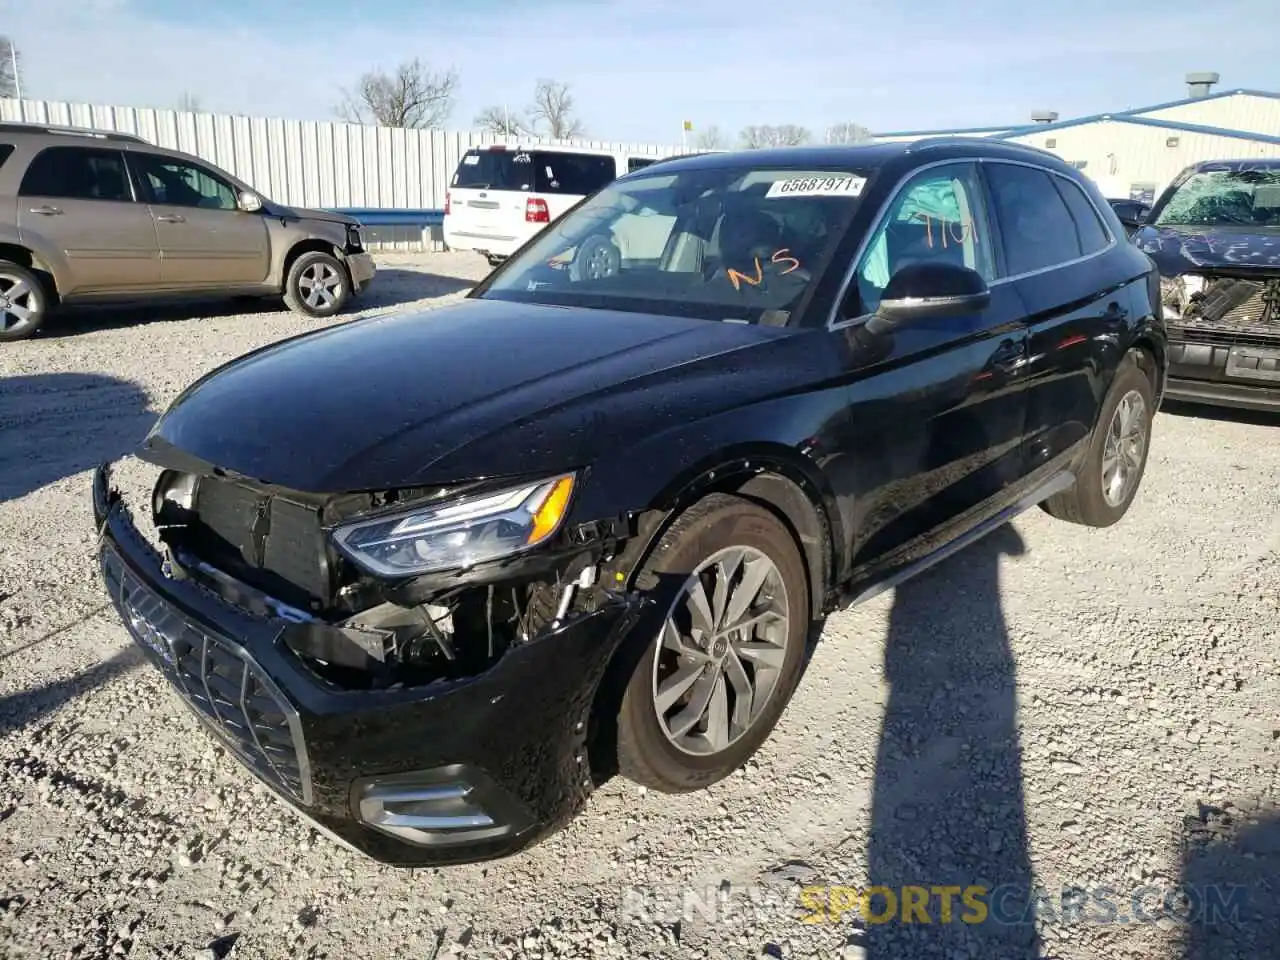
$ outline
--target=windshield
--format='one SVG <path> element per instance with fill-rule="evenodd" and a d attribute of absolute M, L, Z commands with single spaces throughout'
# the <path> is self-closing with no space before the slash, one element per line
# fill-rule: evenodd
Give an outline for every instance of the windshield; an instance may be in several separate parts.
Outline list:
<path fill-rule="evenodd" d="M 1153 221 L 1156 226 L 1174 225 L 1215 226 L 1236 225 L 1280 227 L 1280 169 L 1227 170 L 1219 169 L 1195 172 L 1177 187 Z"/>
<path fill-rule="evenodd" d="M 547 228 L 492 279 L 482 296 L 495 299 L 659 313 L 748 322 L 784 323 L 830 255 L 859 201 L 868 172 L 847 170 L 704 168 L 664 174 L 659 168 L 614 182 Z"/>

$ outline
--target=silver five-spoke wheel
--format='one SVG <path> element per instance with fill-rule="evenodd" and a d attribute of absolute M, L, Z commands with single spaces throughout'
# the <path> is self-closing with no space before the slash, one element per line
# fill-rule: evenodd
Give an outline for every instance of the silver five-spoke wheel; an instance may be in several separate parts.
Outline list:
<path fill-rule="evenodd" d="M 668 610 L 653 665 L 652 700 L 661 729 L 673 745 L 687 754 L 718 754 L 743 736 L 767 706 L 783 669 L 789 637 L 786 586 L 771 558 L 751 547 L 736 546 L 717 551 L 694 570 Z"/>
<path fill-rule="evenodd" d="M 332 265 L 324 262 L 317 262 L 309 265 L 300 275 L 298 283 L 303 302 L 312 309 L 328 309 L 339 301 L 344 279 Z"/>
<path fill-rule="evenodd" d="M 38 280 L 30 271 L 16 264 L 0 261 L 0 340 L 11 340 L 22 339 L 34 333 L 41 324 L 45 310 L 45 297 Z"/>
<path fill-rule="evenodd" d="M 1102 458 L 1102 492 L 1106 503 L 1114 508 L 1126 502 L 1141 471 L 1146 445 L 1146 403 L 1140 391 L 1130 390 L 1122 396 L 1113 414 L 1105 439 Z"/>

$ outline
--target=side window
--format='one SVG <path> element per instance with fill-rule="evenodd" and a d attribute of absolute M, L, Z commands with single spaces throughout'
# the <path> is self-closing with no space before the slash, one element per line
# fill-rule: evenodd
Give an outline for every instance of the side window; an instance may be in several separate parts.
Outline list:
<path fill-rule="evenodd" d="M 1081 255 L 1087 255 L 1100 251 L 1108 245 L 1109 236 L 1093 205 L 1079 186 L 1061 177 L 1053 177 L 1053 182 L 1067 206 L 1076 227 L 1081 246 Z"/>
<path fill-rule="evenodd" d="M 991 239 L 977 173 L 973 164 L 960 162 L 932 168 L 912 176 L 899 191 L 871 238 L 856 271 L 860 304 L 845 309 L 846 315 L 861 315 L 873 312 L 878 307 L 881 295 L 894 273 L 904 265 L 922 260 L 945 259 L 975 270 L 990 282 L 995 278 Z"/>
<path fill-rule="evenodd" d="M 133 197 L 122 154 L 118 151 L 76 147 L 49 147 L 38 154 L 27 169 L 19 188 L 20 195 L 75 199 L 132 202 Z"/>
<path fill-rule="evenodd" d="M 1075 223 L 1067 206 L 1052 181 L 1052 175 L 1030 167 L 994 161 L 986 165 L 991 186 L 996 216 L 999 222 L 1008 276 L 1015 276 L 1056 266 L 1082 257 L 1082 249 Z"/>
<path fill-rule="evenodd" d="M 13 152 L 14 148 L 12 144 L 0 143 L 0 166 L 1 168 Z"/>
<path fill-rule="evenodd" d="M 238 208 L 236 193 L 231 186 L 205 169 L 190 163 L 152 154 L 132 153 L 131 158 L 150 194 L 152 202 L 159 204 L 222 210 L 234 210 Z"/>
<path fill-rule="evenodd" d="M 585 195 L 593 193 L 618 177 L 613 156 L 554 152 L 548 151 L 534 153 L 535 171 L 535 191 L 543 193 Z"/>
<path fill-rule="evenodd" d="M 628 157 L 628 174 L 644 168 L 655 162 L 655 158 Z"/>

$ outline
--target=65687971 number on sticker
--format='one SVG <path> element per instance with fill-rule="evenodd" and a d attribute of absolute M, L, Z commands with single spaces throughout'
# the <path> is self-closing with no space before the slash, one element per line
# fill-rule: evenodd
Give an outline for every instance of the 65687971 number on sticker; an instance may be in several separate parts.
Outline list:
<path fill-rule="evenodd" d="M 766 198 L 787 197 L 834 196 L 859 196 L 865 184 L 866 178 L 850 175 L 832 175 L 830 176 L 813 176 L 774 181 L 766 194 Z"/>

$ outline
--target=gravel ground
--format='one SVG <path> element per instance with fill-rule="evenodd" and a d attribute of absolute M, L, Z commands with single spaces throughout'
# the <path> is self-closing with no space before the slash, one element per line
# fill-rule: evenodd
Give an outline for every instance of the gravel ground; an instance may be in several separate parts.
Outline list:
<path fill-rule="evenodd" d="M 205 736 L 152 669 L 143 668 L 118 620 L 106 609 L 93 564 L 88 469 L 125 451 L 184 385 L 225 359 L 315 325 L 265 305 L 245 315 L 239 306 L 95 311 L 62 321 L 36 340 L 0 347 L 0 956 L 22 957 L 349 958 L 517 957 L 1104 957 L 1215 958 L 1276 956 L 1280 946 L 1280 818 L 1275 815 L 1280 591 L 1280 420 L 1181 410 L 1159 415 L 1145 486 L 1125 522 L 1105 532 L 1071 527 L 1036 511 L 895 593 L 830 618 L 805 678 L 775 734 L 746 770 L 700 794 L 663 798 L 616 779 L 596 793 L 584 815 L 547 843 L 511 860 L 442 870 L 397 871 L 357 857 L 310 830 Z M 1036 925 L 970 925 L 958 895 L 948 924 L 935 890 L 914 924 L 867 922 L 850 910 L 848 888 L 1011 885 L 1043 893 Z M 475 256 L 379 256 L 382 272 L 364 309 L 436 304 L 455 297 L 486 270 Z M 1172 892 L 1185 883 L 1197 902 L 1237 908 L 1236 923 L 1188 924 Z M 1111 898 L 1063 910 L 1064 886 Z M 839 917 L 801 922 L 824 896 Z"/>

